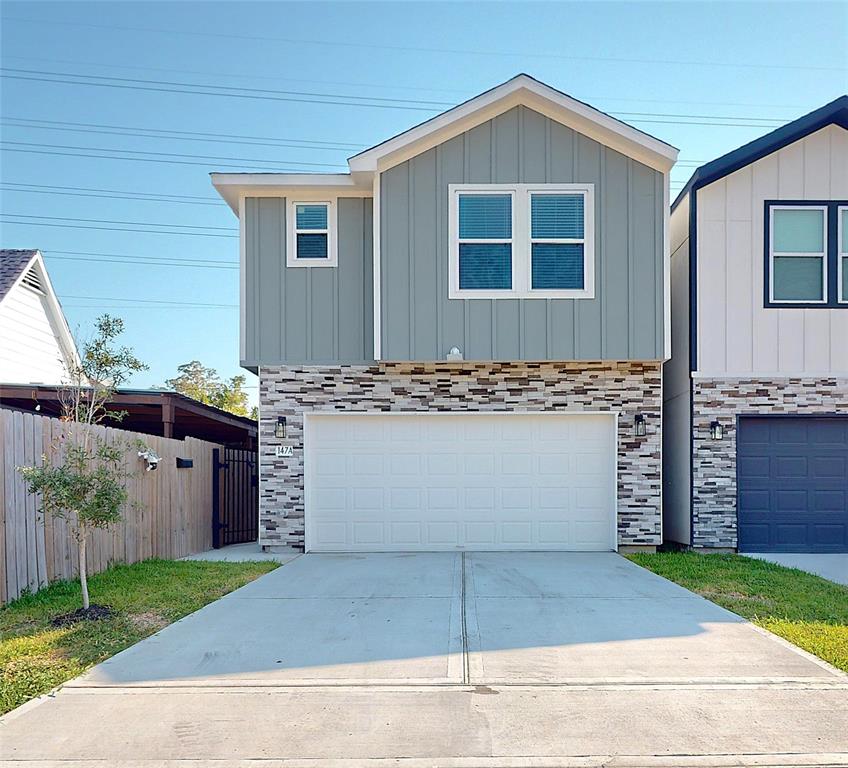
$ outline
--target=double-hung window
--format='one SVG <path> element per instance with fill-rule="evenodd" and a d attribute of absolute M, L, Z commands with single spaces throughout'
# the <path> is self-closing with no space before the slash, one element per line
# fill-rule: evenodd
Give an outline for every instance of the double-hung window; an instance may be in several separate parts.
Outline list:
<path fill-rule="evenodd" d="M 288 207 L 287 266 L 337 266 L 335 204 L 331 201 L 299 202 L 293 199 Z"/>
<path fill-rule="evenodd" d="M 848 304 L 848 205 L 843 205 L 838 207 L 838 232 L 839 254 L 838 264 L 839 302 L 842 304 Z"/>
<path fill-rule="evenodd" d="M 848 305 L 845 278 L 846 269 L 844 223 L 846 205 L 831 201 L 766 201 L 766 220 L 766 275 L 765 296 L 766 306 L 829 307 Z"/>
<path fill-rule="evenodd" d="M 594 190 L 591 184 L 454 184 L 449 186 L 450 204 L 449 216 L 450 262 L 449 298 L 592 298 L 594 294 Z"/>

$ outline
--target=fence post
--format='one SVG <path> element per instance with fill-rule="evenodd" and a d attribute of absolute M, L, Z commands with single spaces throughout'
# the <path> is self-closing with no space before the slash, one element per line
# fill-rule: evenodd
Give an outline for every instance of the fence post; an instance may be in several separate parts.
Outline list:
<path fill-rule="evenodd" d="M 221 530 L 220 511 L 220 473 L 221 464 L 219 459 L 220 453 L 220 448 L 214 448 L 212 452 L 212 528 L 213 548 L 217 549 L 221 547 L 220 534 Z"/>

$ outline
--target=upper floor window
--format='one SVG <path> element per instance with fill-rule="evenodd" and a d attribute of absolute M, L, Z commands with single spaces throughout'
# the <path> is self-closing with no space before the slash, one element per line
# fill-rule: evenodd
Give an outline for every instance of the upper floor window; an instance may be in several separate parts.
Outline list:
<path fill-rule="evenodd" d="M 844 249 L 841 220 L 846 209 L 845 205 L 834 202 L 808 201 L 792 202 L 766 201 L 766 306 L 829 307 L 848 305 L 845 286 Z"/>
<path fill-rule="evenodd" d="M 848 303 L 848 206 L 839 206 L 838 211 L 839 216 L 838 225 L 839 259 L 838 265 L 839 277 L 839 299 L 840 303 Z"/>
<path fill-rule="evenodd" d="M 288 207 L 287 266 L 337 266 L 335 207 L 334 202 L 300 202 L 292 200 Z"/>
<path fill-rule="evenodd" d="M 594 188 L 589 184 L 487 184 L 481 185 L 457 184 L 449 186 L 450 202 L 450 298 L 592 298 L 594 294 L 594 265 L 593 232 Z"/>

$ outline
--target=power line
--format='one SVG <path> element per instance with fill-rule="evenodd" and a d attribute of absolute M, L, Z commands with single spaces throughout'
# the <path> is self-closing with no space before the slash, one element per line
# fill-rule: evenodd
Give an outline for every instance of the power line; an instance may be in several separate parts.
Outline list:
<path fill-rule="evenodd" d="M 89 223 L 112 224 L 122 224 L 140 226 L 173 227 L 176 228 L 221 230 L 230 232 L 235 231 L 232 227 L 225 227 L 200 225 L 178 224 L 115 220 L 86 219 L 74 217 L 66 217 L 35 215 L 24 214 L 8 212 L 3 212 L 3 216 L 11 216 L 21 218 L 29 218 L 66 221 L 79 221 Z"/>
<path fill-rule="evenodd" d="M 99 301 L 118 301 L 145 304 L 154 304 L 158 305 L 171 304 L 179 306 L 229 307 L 238 307 L 238 304 L 223 304 L 208 302 L 188 302 L 180 300 L 162 300 L 140 299 L 125 297 L 105 297 L 87 296 L 64 294 L 68 299 Z"/>
<path fill-rule="evenodd" d="M 299 165 L 311 167 L 321 167 L 336 168 L 340 167 L 342 163 L 327 163 L 287 160 L 271 161 L 253 158 L 239 158 L 201 155 L 187 155 L 183 153 L 173 153 L 143 150 L 115 149 L 99 147 L 90 147 L 70 145 L 63 145 L 1 140 L 0 144 L 25 147 L 34 147 L 56 149 L 79 150 L 120 153 L 136 155 L 151 155 L 159 157 L 184 157 L 215 161 L 229 161 L 249 163 L 270 163 L 274 165 Z"/>
<path fill-rule="evenodd" d="M 9 221 L 3 221 L 2 223 L 8 225 L 50 227 L 80 229 L 113 232 L 117 231 L 150 234 L 208 237 L 229 238 L 238 239 L 238 235 L 228 235 L 211 233 L 195 232 L 185 232 L 154 230 L 120 227 L 110 227 L 68 224 L 64 224 L 45 222 Z"/>
<path fill-rule="evenodd" d="M 138 265 L 148 267 L 154 267 L 204 269 L 217 269 L 236 270 L 239 268 L 237 264 L 231 265 L 202 264 L 194 263 L 185 263 L 181 261 L 168 262 L 143 259 L 144 260 L 116 259 L 106 259 L 68 256 L 60 256 L 49 254 L 45 254 L 50 260 L 65 260 L 77 262 L 118 264 L 125 265 Z"/>
<path fill-rule="evenodd" d="M 83 192 L 63 191 L 62 187 L 32 188 L 23 188 L 19 185 L 12 187 L 4 183 L 0 183 L 0 190 L 9 193 L 20 193 L 43 194 L 69 196 L 82 198 L 113 199 L 152 202 L 215 206 L 222 206 L 227 205 L 222 201 L 209 201 L 176 199 L 151 197 L 128 194 L 103 194 Z M 41 185 L 29 185 L 36 187 L 41 187 Z"/>
<path fill-rule="evenodd" d="M 216 92 L 211 90 L 205 91 L 192 90 L 184 88 L 142 86 L 117 83 L 87 82 L 12 74 L 1 74 L 1 78 L 69 85 L 80 85 L 166 93 L 214 96 L 222 96 L 231 98 L 327 105 L 354 106 L 377 108 L 433 112 L 434 108 L 409 106 L 401 104 L 372 104 L 361 102 L 318 99 L 308 99 L 292 97 L 266 96 L 255 94 L 225 93 Z M 200 85 L 195 87 L 208 87 Z"/>
<path fill-rule="evenodd" d="M 174 159 L 165 159 L 134 157 L 73 152 L 61 152 L 45 150 L 16 148 L 4 148 L 0 151 L 20 153 L 48 155 L 62 157 L 69 157 L 127 161 L 165 164 L 170 165 L 174 164 L 209 167 L 210 162 L 192 161 L 186 161 Z M 236 168 L 242 171 L 270 172 L 274 173 L 291 172 L 303 172 L 303 169 L 281 168 L 270 168 L 266 166 L 255 166 L 222 162 L 215 162 L 220 168 Z M 113 150 L 117 152 L 122 150 Z"/>
<path fill-rule="evenodd" d="M 290 99 L 288 94 L 295 94 L 299 97 L 308 96 L 310 103 L 331 103 L 349 106 L 382 106 L 371 102 L 396 102 L 406 105 L 420 105 L 413 108 L 432 112 L 434 108 L 450 108 L 456 105 L 449 102 L 438 102 L 402 99 L 386 99 L 379 97 L 365 97 L 343 94 L 335 94 L 294 91 L 274 91 L 266 89 L 243 88 L 205 84 L 150 80 L 135 78 L 118 78 L 110 76 L 91 75 L 0 67 L 0 71 L 6 72 L 44 75 L 66 78 L 82 78 L 86 80 L 112 80 L 118 83 L 73 82 L 68 80 L 56 81 L 50 79 L 45 81 L 76 85 L 96 85 L 148 89 L 137 85 L 125 86 L 119 84 L 127 83 L 186 88 L 202 88 L 207 90 L 193 92 L 204 95 L 234 96 L 248 98 L 253 98 L 255 94 L 276 94 L 272 96 L 256 96 L 256 98 L 271 98 L 284 101 L 289 100 L 302 101 L 302 99 Z M 636 122 L 662 122 L 652 118 L 677 118 L 689 120 L 743 120 L 760 124 L 780 125 L 783 119 L 725 115 L 712 115 L 642 112 L 611 112 L 615 117 L 632 119 Z M 346 99 L 346 102 L 334 102 L 312 101 L 312 98 Z M 2 77 L 18 78 L 18 75 L 4 75 Z M 722 125 L 711 121 L 708 125 Z M 240 93 L 229 93 L 236 90 Z"/>
<path fill-rule="evenodd" d="M 95 251 L 59 251 L 50 249 L 43 252 L 46 254 L 62 253 L 74 256 L 105 256 L 116 259 L 154 259 L 158 261 L 172 261 L 171 257 L 167 256 L 141 256 L 137 254 L 127 253 L 103 253 Z M 223 261 L 219 259 L 190 259 L 182 258 L 182 261 L 197 261 L 206 264 L 225 264 L 238 266 L 238 261 Z"/>
<path fill-rule="evenodd" d="M 5 20 L 21 23 L 70 25 L 94 28 L 153 33 L 185 35 L 254 41 L 266 41 L 299 45 L 311 45 L 388 50 L 411 53 L 429 53 L 528 58 L 593 61 L 604 63 L 614 63 L 689 66 L 708 66 L 738 68 L 792 69 L 822 71 L 844 71 L 840 68 L 789 64 L 769 64 L 758 62 L 735 63 L 715 61 L 635 58 L 600 56 L 582 56 L 538 51 L 528 52 L 467 49 L 434 48 L 405 45 L 393 45 L 356 42 L 348 40 L 334 41 L 234 34 L 175 29 L 111 25 L 53 19 L 32 19 L 6 16 Z"/>
<path fill-rule="evenodd" d="M 0 71 L 12 72 L 21 74 L 50 76 L 55 77 L 73 77 L 88 80 L 108 80 L 125 83 L 160 85 L 183 87 L 198 87 L 212 90 L 233 91 L 281 96 L 286 96 L 332 98 L 342 98 L 357 101 L 407 104 L 419 107 L 448 107 L 453 106 L 452 102 L 418 100 L 388 97 L 364 96 L 304 91 L 289 91 L 209 84 L 191 83 L 95 75 L 90 75 L 82 73 L 46 71 L 4 67 L 0 66 Z"/>
<path fill-rule="evenodd" d="M 42 188 L 47 189 L 80 190 L 90 192 L 101 192 L 123 194 L 133 194 L 160 197 L 164 197 L 205 201 L 221 202 L 216 196 L 182 195 L 167 193 L 149 193 L 132 190 L 119 190 L 99 188 L 95 188 L 42 185 L 34 184 L 27 182 L 13 182 L 1 179 L 0 184 L 10 186 L 22 186 Z"/>
<path fill-rule="evenodd" d="M 251 146 L 265 146 L 334 151 L 343 151 L 360 150 L 365 145 L 347 144 L 286 138 L 276 139 L 269 137 L 258 137 L 165 129 L 155 129 L 136 126 L 120 126 L 12 117 L 4 116 L 0 121 L 12 127 L 23 127 L 47 130 L 61 130 L 85 133 L 93 133 L 124 136 L 128 135 L 149 138 L 160 138 L 240 144 Z M 177 134 L 163 136 L 159 134 Z"/>
<path fill-rule="evenodd" d="M 161 67 L 147 67 L 109 62 L 99 62 L 26 56 L 4 55 L 5 59 L 88 66 L 110 69 L 173 73 L 214 77 L 225 77 L 243 80 L 304 83 L 335 86 L 366 87 L 407 91 L 421 91 L 433 93 L 453 93 L 467 98 L 468 90 L 402 85 L 398 86 L 388 83 L 316 80 L 252 74 L 238 74 L 231 72 L 217 72 L 206 70 L 189 70 Z M 658 99 L 593 95 L 584 95 L 580 99 L 596 101 L 622 101 L 632 103 L 685 104 L 731 107 L 743 106 L 748 107 L 786 109 L 798 110 L 805 107 L 801 104 L 753 103 L 749 101 L 741 102 L 722 102 L 702 100 Z"/>

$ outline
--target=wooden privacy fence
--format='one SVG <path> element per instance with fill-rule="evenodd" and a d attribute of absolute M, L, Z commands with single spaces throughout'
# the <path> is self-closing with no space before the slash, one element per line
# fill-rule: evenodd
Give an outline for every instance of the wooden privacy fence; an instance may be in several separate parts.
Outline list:
<path fill-rule="evenodd" d="M 131 563 L 153 557 L 175 558 L 210 549 L 212 545 L 212 451 L 220 446 L 193 438 L 178 440 L 98 426 L 92 429 L 111 444 L 128 443 L 125 465 L 129 473 L 128 489 L 129 501 L 122 512 L 122 521 L 106 530 L 95 530 L 90 534 L 87 550 L 88 573 L 96 573 L 117 562 Z M 40 464 L 42 455 L 49 454 L 49 446 L 72 426 L 57 419 L 4 409 L 0 409 L 0 595 L 0 604 L 13 600 L 27 589 L 34 592 L 54 580 L 76 578 L 78 570 L 77 543 L 66 520 L 38 513 L 38 499 L 28 492 L 17 467 Z M 147 472 L 145 462 L 137 456 L 136 442 L 140 439 L 161 458 L 157 470 Z M 177 457 L 193 461 L 191 468 L 177 468 Z"/>

